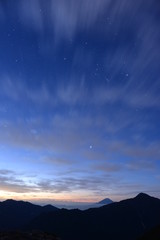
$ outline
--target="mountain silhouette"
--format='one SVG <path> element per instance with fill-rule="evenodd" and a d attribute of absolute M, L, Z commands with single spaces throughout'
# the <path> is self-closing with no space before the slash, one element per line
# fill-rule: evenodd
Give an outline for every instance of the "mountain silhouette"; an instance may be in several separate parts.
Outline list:
<path fill-rule="evenodd" d="M 44 206 L 44 207 L 27 202 L 23 201 L 17 201 L 10 199 L 3 202 L 0 202 L 0 230 L 10 230 L 14 229 L 19 228 L 30 221 L 34 218 L 42 213 L 47 212 L 55 211 L 59 209 L 55 207 L 50 205 Z"/>
<path fill-rule="evenodd" d="M 156 198 L 150 196 L 146 194 L 141 193 L 134 198 L 110 204 L 99 208 L 89 209 L 85 211 L 75 210 L 69 210 L 63 209 L 58 211 L 47 213 L 42 214 L 30 222 L 30 224 L 25 228 L 30 229 L 38 229 L 55 233 L 59 236 L 64 240 L 89 240 L 104 239 L 115 240 L 119 239 L 128 240 L 134 240 L 141 235 L 156 225 L 160 224 L 160 200 Z"/>
<path fill-rule="evenodd" d="M 107 204 L 113 203 L 113 201 L 111 199 L 107 198 L 106 198 L 102 200 L 97 203 L 98 204 L 106 205 Z"/>
<path fill-rule="evenodd" d="M 97 208 L 93 208 L 83 211 L 76 209 L 72 210 L 62 209 L 58 209 L 50 205 L 42 207 L 28 202 L 9 200 L 0 203 L 0 230 L 15 230 L 20 229 L 24 231 L 30 232 L 36 229 L 45 232 L 53 233 L 60 237 L 63 240 L 95 240 L 100 239 L 115 240 L 119 239 L 128 240 L 136 240 L 144 234 L 148 234 L 149 231 L 156 226 L 160 225 L 160 199 L 155 198 L 143 193 L 140 193 L 134 198 L 121 201 L 110 204 Z"/>

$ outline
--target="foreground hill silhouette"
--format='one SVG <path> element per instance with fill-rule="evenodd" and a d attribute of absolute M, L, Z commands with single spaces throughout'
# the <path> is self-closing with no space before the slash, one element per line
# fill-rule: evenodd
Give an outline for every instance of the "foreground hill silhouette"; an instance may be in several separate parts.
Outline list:
<path fill-rule="evenodd" d="M 120 202 L 111 204 L 101 207 L 97 209 L 90 209 L 85 211 L 75 210 L 67 210 L 63 209 L 55 212 L 43 214 L 34 219 L 27 227 L 29 229 L 40 229 L 51 232 L 54 232 L 64 240 L 88 240 L 92 239 L 93 240 L 102 239 L 115 240 L 119 239 L 126 240 L 134 240 L 144 233 L 148 230 L 157 225 L 160 224 L 160 200 L 153 197 L 151 197 L 146 194 L 141 193 L 132 199 L 124 200 Z"/>
<path fill-rule="evenodd" d="M 160 200 L 143 193 L 141 193 L 134 198 L 125 200 L 107 205 L 103 206 L 104 207 L 90 209 L 83 211 L 77 209 L 73 210 L 59 209 L 51 206 L 43 207 L 24 202 L 16 202 L 11 200 L 0 203 L 0 224 L 1 230 L 19 229 L 30 232 L 35 229 L 46 232 L 54 233 L 63 240 L 95 240 L 99 239 L 114 240 L 120 239 L 125 240 L 136 240 L 151 229 L 160 224 Z"/>
<path fill-rule="evenodd" d="M 38 205 L 32 204 L 28 202 L 20 201 L 15 201 L 10 199 L 3 202 L 0 202 L 0 231 L 3 230 L 12 230 L 20 228 L 36 217 L 42 213 L 46 212 L 50 212 L 58 210 L 59 209 L 55 207 L 50 205 L 47 205 L 43 207 Z"/>
<path fill-rule="evenodd" d="M 159 225 L 155 227 L 154 228 L 144 234 L 144 235 L 137 239 L 138 240 L 160 240 L 160 225 Z"/>
<path fill-rule="evenodd" d="M 59 240 L 61 239 L 56 236 L 52 234 L 48 234 L 44 232 L 38 231 L 28 232 L 12 231 L 14 232 L 10 231 L 12 232 L 0 232 L 0 240 L 43 240 L 41 239 L 50 240 Z"/>

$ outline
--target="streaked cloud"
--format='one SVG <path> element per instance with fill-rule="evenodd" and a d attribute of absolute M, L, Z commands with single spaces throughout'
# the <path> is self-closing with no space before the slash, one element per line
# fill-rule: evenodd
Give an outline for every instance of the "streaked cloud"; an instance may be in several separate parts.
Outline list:
<path fill-rule="evenodd" d="M 72 83 L 65 86 L 60 86 L 52 91 L 48 89 L 50 88 L 45 84 L 41 84 L 35 91 L 27 86 L 24 79 L 17 79 L 7 76 L 3 76 L 1 79 L 1 91 L 0 96 L 9 98 L 12 101 L 28 101 L 36 105 L 45 106 L 55 107 L 59 105 L 79 107 L 78 106 L 101 106 L 109 104 L 116 104 L 120 101 L 124 106 L 128 106 L 134 108 L 152 108 L 150 107 L 158 108 L 160 107 L 159 102 L 159 96 L 157 92 L 157 88 L 159 87 L 159 83 L 157 80 L 149 91 L 142 88 L 144 87 L 138 87 L 132 91 L 131 90 L 132 84 L 128 85 L 128 83 L 124 88 L 118 87 L 104 87 L 99 87 L 95 89 L 86 89 L 84 84 L 77 85 L 77 86 Z M 89 97 L 92 96 L 92 98 Z"/>
<path fill-rule="evenodd" d="M 22 179 L 22 175 L 19 175 L 18 173 L 11 170 L 5 169 L 0 169 L 0 190 L 3 191 L 15 193 L 24 193 L 33 191 L 33 188 L 25 183 Z M 36 191 L 35 187 L 34 190 L 35 191 Z"/>

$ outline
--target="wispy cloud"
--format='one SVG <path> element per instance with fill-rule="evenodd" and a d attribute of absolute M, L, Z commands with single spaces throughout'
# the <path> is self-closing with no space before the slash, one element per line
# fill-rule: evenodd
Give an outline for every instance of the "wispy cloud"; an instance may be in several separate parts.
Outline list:
<path fill-rule="evenodd" d="M 110 110 L 102 114 L 104 115 L 98 114 L 96 116 L 97 108 L 93 108 L 91 112 L 86 113 L 85 111 L 73 110 L 66 114 L 62 113 L 56 113 L 47 118 L 47 127 L 46 124 L 46 120 L 45 116 L 34 117 L 26 117 L 25 119 L 15 116 L 12 122 L 6 118 L 1 118 L 0 125 L 0 132 L 1 130 L 0 141 L 3 144 L 7 144 L 18 147 L 33 149 L 46 149 L 55 152 L 67 153 L 72 152 L 82 154 L 83 152 L 85 157 L 93 159 L 97 158 L 106 158 L 110 157 L 110 153 L 116 152 L 129 157 L 142 157 L 158 159 L 160 155 L 159 150 L 159 141 L 153 138 L 152 142 L 148 141 L 144 136 L 144 132 L 156 131 L 154 124 L 150 115 L 144 121 L 142 117 L 141 112 L 137 115 L 125 109 L 116 109 L 110 113 Z M 123 136 L 124 131 L 128 130 L 128 135 Z M 57 159 L 61 159 L 61 156 L 56 156 Z M 91 145 L 94 149 L 89 149 Z M 39 98 L 43 99 L 43 96 Z M 101 111 L 103 111 L 102 107 Z"/>
<path fill-rule="evenodd" d="M 129 24 L 137 23 L 139 29 L 143 24 L 143 19 L 150 21 L 151 20 L 143 17 L 146 16 L 150 16 L 149 9 L 153 9 L 156 4 L 158 6 L 156 1 L 147 1 L 147 3 L 142 0 L 135 4 L 131 1 L 124 0 L 120 2 L 117 0 L 113 2 L 110 0 L 103 0 L 100 2 L 88 0 L 79 0 L 75 2 L 74 0 L 70 0 L 66 3 L 64 0 L 58 1 L 49 1 L 44 5 L 43 1 L 39 0 L 35 0 L 34 3 L 30 0 L 28 1 L 22 0 L 24 1 L 18 1 L 19 3 L 18 13 L 21 17 L 25 24 L 29 25 L 37 30 L 42 31 L 45 26 L 46 28 L 49 21 L 50 23 L 50 27 L 55 33 L 56 37 L 61 38 L 59 37 L 71 38 L 75 36 L 76 32 L 82 30 L 90 28 L 104 15 L 104 11 L 105 9 L 106 20 L 110 19 L 111 23 L 117 26 L 121 25 L 123 21 L 125 24 L 124 29 Z M 137 15 L 137 13 L 139 17 L 136 22 L 135 15 Z M 126 17 L 128 21 L 126 23 Z M 140 18 L 141 22 L 138 21 Z"/>
<path fill-rule="evenodd" d="M 151 108 L 160 108 L 159 102 L 160 102 L 159 96 L 157 92 L 157 88 L 160 82 L 156 81 L 150 90 L 146 90 L 142 87 L 132 90 L 132 81 L 128 87 L 128 83 L 125 87 L 114 87 L 106 88 L 102 87 L 86 89 L 85 85 L 80 84 L 76 85 L 72 82 L 66 86 L 59 86 L 55 89 L 50 90 L 48 86 L 44 84 L 40 85 L 36 90 L 28 87 L 24 79 L 17 79 L 7 76 L 1 77 L 1 90 L 0 94 L 2 97 L 6 97 L 12 101 L 18 102 L 19 101 L 28 101 L 36 105 L 38 104 L 41 106 L 55 107 L 60 105 L 63 106 L 72 106 L 76 107 L 81 106 L 98 106 L 102 107 L 108 104 L 116 104 L 120 102 L 125 106 L 128 106 L 132 108 L 144 108 L 142 109 Z M 92 96 L 92 98 L 89 97 Z"/>
<path fill-rule="evenodd" d="M 91 176 L 81 177 L 62 177 L 61 179 L 51 180 L 49 182 L 46 180 L 40 181 L 38 184 L 38 185 L 41 189 L 45 189 L 50 192 L 56 193 L 61 192 L 69 192 L 84 191 L 88 191 L 93 194 L 98 191 L 104 191 L 106 190 L 106 186 L 107 184 L 108 188 L 116 182 L 114 181 L 119 181 L 114 179 L 109 175 L 104 177 L 99 177 L 95 176 L 94 178 L 89 177 Z"/>
<path fill-rule="evenodd" d="M 27 185 L 22 179 L 23 179 L 23 174 L 19 174 L 16 172 L 11 170 L 5 169 L 0 169 L 0 190 L 2 191 L 18 193 L 24 193 L 29 192 L 36 191 L 36 188 L 32 186 Z"/>
<path fill-rule="evenodd" d="M 114 141 L 112 142 L 108 142 L 107 145 L 109 150 L 116 152 L 120 154 L 123 154 L 129 157 L 142 158 L 148 158 L 158 160 L 160 157 L 160 153 L 159 146 L 160 142 L 156 141 L 151 143 L 147 143 L 142 145 L 142 144 L 140 145 L 135 142 L 136 143 L 128 143 L 124 141 Z"/>
<path fill-rule="evenodd" d="M 124 170 L 124 166 L 121 165 L 123 164 L 114 163 L 110 163 L 109 161 L 107 162 L 108 161 L 104 162 L 98 164 L 98 163 L 95 165 L 93 165 L 93 170 L 104 172 L 111 173 L 118 172 L 122 170 L 123 168 Z"/>
<path fill-rule="evenodd" d="M 54 32 L 54 38 L 59 40 L 60 38 L 64 38 L 70 40 L 75 37 L 76 30 L 87 29 L 94 24 L 99 16 L 102 12 L 107 1 L 101 1 L 100 3 L 96 1 L 84 0 L 76 2 L 72 0 L 70 0 L 66 3 L 64 0 L 58 1 L 48 1 L 46 6 L 41 0 L 36 0 L 34 3 L 30 0 L 28 1 L 20 1 L 18 13 L 23 21 L 26 25 L 30 25 L 30 27 L 33 27 L 36 31 L 43 32 L 44 28 L 48 27 L 47 23 L 50 23 L 49 28 Z"/>
<path fill-rule="evenodd" d="M 2 58 L 2 66 L 0 74 L 0 144 L 15 151 L 30 152 L 30 157 L 39 170 L 38 163 L 46 166 L 45 172 L 47 176 L 49 168 L 56 178 L 36 176 L 30 184 L 24 177 L 9 170 L 0 170 L 0 180 L 2 190 L 19 192 L 46 191 L 53 194 L 87 190 L 99 194 L 117 191 L 119 186 L 125 192 L 132 188 L 140 190 L 148 185 L 139 173 L 143 172 L 150 173 L 153 178 L 157 173 L 159 167 L 160 151 L 159 131 L 158 124 L 160 101 L 159 91 L 160 87 L 159 74 L 160 51 L 159 44 L 160 35 L 159 26 L 159 5 L 157 0 L 142 0 L 135 2 L 128 0 L 99 0 L 58 0 L 45 2 L 41 0 L 17 0 L 10 4 L 0 2 L 0 21 L 6 24 L 4 37 L 7 50 L 9 54 Z M 125 181 L 133 172 L 134 177 L 128 185 Z M 15 46 L 16 53 L 11 54 L 9 49 Z M 141 180 L 143 185 L 136 184 L 136 179 Z M 36 64 L 38 71 L 33 71 Z M 14 23 L 16 27 L 11 26 L 10 22 Z M 27 158 L 22 160 L 27 163 Z M 19 55 L 19 61 L 15 61 Z M 37 154 L 35 159 L 33 153 Z"/>

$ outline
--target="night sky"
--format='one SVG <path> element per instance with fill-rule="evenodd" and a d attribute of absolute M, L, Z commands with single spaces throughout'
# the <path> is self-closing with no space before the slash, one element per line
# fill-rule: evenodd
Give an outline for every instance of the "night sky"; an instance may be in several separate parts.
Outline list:
<path fill-rule="evenodd" d="M 160 198 L 160 0 L 50 0 L 0 0 L 0 196 L 1 200 L 9 198 L 49 202 L 53 200 L 68 201 L 95 201 L 108 197 L 114 200 L 118 200 L 134 196 L 141 191 Z"/>

